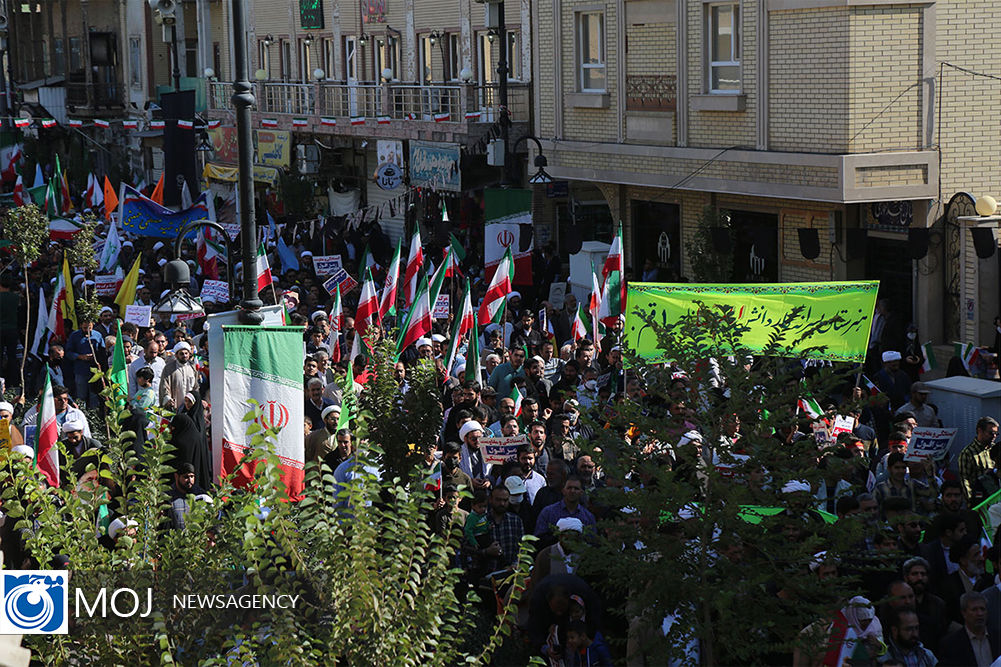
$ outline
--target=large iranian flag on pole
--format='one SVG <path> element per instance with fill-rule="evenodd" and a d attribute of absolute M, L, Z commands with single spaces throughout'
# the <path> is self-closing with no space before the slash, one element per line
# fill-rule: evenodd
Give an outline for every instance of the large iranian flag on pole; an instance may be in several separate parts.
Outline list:
<path fill-rule="evenodd" d="M 496 267 L 502 260 L 506 252 L 510 251 L 514 260 L 514 270 L 511 284 L 520 285 L 532 285 L 532 215 L 531 211 L 532 199 L 532 191 L 519 189 L 489 189 L 485 191 L 484 264 L 484 280 L 489 282 Z M 522 243 L 522 234 L 530 236 Z"/>
<path fill-rule="evenodd" d="M 39 404 L 39 411 L 37 419 L 37 426 L 38 439 L 36 449 L 36 467 L 45 478 L 50 487 L 58 487 L 60 483 L 59 454 L 57 443 L 59 434 L 50 375 L 45 372 L 45 383 L 41 400 Z"/>
<path fill-rule="evenodd" d="M 292 499 L 301 497 L 304 484 L 304 438 L 301 426 L 304 419 L 302 392 L 302 333 L 296 328 L 248 326 L 225 326 L 223 332 L 224 354 L 224 411 L 221 458 L 217 467 L 223 477 L 237 470 L 240 459 L 251 449 L 251 436 L 246 433 L 249 423 L 242 420 L 252 408 L 251 399 L 255 399 L 264 410 L 259 422 L 262 427 L 280 429 L 275 444 L 281 462 L 282 478 Z M 247 484 L 253 477 L 253 467 L 245 466 L 238 471 L 236 485 Z"/>

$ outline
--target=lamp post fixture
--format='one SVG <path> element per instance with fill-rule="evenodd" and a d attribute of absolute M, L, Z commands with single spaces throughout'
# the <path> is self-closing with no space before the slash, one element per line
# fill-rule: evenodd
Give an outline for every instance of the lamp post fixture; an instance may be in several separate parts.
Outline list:
<path fill-rule="evenodd" d="M 199 314 L 204 312 L 202 304 L 188 293 L 187 288 L 190 282 L 190 271 L 186 262 L 181 259 L 181 248 L 184 240 L 188 233 L 197 228 L 208 227 L 216 230 L 226 246 L 227 253 L 226 270 L 227 283 L 232 285 L 232 250 L 229 237 L 222 225 L 213 221 L 203 219 L 190 222 L 180 231 L 175 241 L 175 258 L 164 266 L 164 282 L 171 284 L 171 292 L 161 299 L 154 307 L 153 312 L 164 314 Z"/>
<path fill-rule="evenodd" d="M 243 282 L 243 298 L 240 304 L 240 320 L 243 324 L 256 325 L 263 323 L 263 315 L 259 312 L 264 303 L 259 298 L 255 273 L 257 246 L 256 242 L 257 236 L 253 176 L 253 141 L 251 123 L 251 108 L 255 101 L 248 73 L 245 26 L 245 13 L 244 0 L 232 0 L 233 43 L 235 60 L 234 92 L 231 99 L 235 110 L 238 153 L 239 218 L 242 240 Z"/>
<path fill-rule="evenodd" d="M 537 148 L 538 153 L 534 159 L 534 165 L 537 169 L 536 173 L 528 179 L 528 183 L 533 185 L 546 184 L 551 183 L 553 179 L 544 169 L 548 165 L 548 161 L 543 152 L 543 148 L 540 140 L 536 137 L 529 135 L 524 135 L 517 140 L 511 150 L 512 155 L 516 154 L 518 144 L 523 141 L 531 141 L 535 143 Z"/>

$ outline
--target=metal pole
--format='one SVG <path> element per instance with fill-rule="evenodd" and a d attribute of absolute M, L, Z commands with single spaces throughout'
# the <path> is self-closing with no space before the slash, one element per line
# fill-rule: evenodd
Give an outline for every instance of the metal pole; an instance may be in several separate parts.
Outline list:
<path fill-rule="evenodd" d="M 238 177 L 243 270 L 243 299 L 241 303 L 240 321 L 245 324 L 262 324 L 263 316 L 259 311 L 263 304 L 258 295 L 256 269 L 256 242 L 257 237 L 254 196 L 251 115 L 251 108 L 255 101 L 248 73 L 245 26 L 244 0 L 232 0 L 233 42 L 235 61 L 234 93 L 231 100 L 235 109 L 238 151 Z"/>
<path fill-rule="evenodd" d="M 505 15 L 505 4 L 502 0 L 498 5 L 498 34 L 499 46 L 497 72 L 499 76 L 498 91 L 500 110 L 499 119 L 504 160 L 502 170 L 502 186 L 510 185 L 509 172 L 509 157 L 510 153 L 508 145 L 509 137 L 508 98 L 508 62 L 506 26 Z"/>
<path fill-rule="evenodd" d="M 179 62 L 178 47 L 176 33 L 176 24 L 171 26 L 170 25 L 171 35 L 172 72 L 175 92 L 180 90 L 180 77 Z"/>

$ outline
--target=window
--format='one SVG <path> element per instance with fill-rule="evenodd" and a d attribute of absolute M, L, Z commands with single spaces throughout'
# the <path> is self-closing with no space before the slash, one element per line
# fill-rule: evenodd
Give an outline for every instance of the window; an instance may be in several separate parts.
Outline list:
<path fill-rule="evenodd" d="M 135 88 L 141 88 L 142 82 L 142 45 L 141 38 L 137 37 L 129 37 L 129 49 L 130 85 Z"/>
<path fill-rule="evenodd" d="M 185 54 L 185 76 L 192 78 L 200 77 L 203 73 L 198 71 L 198 41 L 196 37 L 192 39 L 186 39 L 184 44 Z"/>
<path fill-rule="evenodd" d="M 346 37 L 344 42 L 345 46 L 345 57 L 344 61 L 345 79 L 350 83 L 356 83 L 358 78 L 357 63 L 357 38 L 353 37 Z"/>
<path fill-rule="evenodd" d="M 290 80 L 292 76 L 291 45 L 288 40 L 280 40 L 279 43 L 280 67 L 281 71 L 281 78 L 286 81 Z"/>
<path fill-rule="evenodd" d="M 331 38 L 323 38 L 321 41 L 321 67 L 324 72 L 326 78 L 334 78 L 334 57 L 335 41 Z"/>
<path fill-rule="evenodd" d="M 53 42 L 54 47 L 54 51 L 53 74 L 65 74 L 65 49 L 64 40 L 61 38 L 55 38 Z"/>
<path fill-rule="evenodd" d="M 309 82 L 312 76 L 311 55 L 311 42 L 309 43 L 303 39 L 299 39 L 299 56 L 298 67 L 300 80 L 304 82 Z"/>
<path fill-rule="evenodd" d="M 495 57 L 493 49 L 493 38 L 491 34 L 487 32 L 479 33 L 479 50 L 478 65 L 480 84 L 489 84 L 494 82 L 496 73 L 494 64 L 495 62 Z"/>
<path fill-rule="evenodd" d="M 265 40 L 258 40 L 258 68 L 264 70 L 267 75 L 267 78 L 271 78 L 270 46 Z"/>
<path fill-rule="evenodd" d="M 424 36 L 420 38 L 421 50 L 421 69 L 422 81 L 424 85 L 430 85 L 433 80 L 432 58 L 434 46 L 431 43 L 430 36 Z"/>
<path fill-rule="evenodd" d="M 603 12 L 583 12 L 577 15 L 577 39 L 579 74 L 579 84 L 581 92 L 606 92 L 606 75 L 604 33 L 604 17 Z"/>
<path fill-rule="evenodd" d="M 225 78 L 222 70 L 221 59 L 221 47 L 220 42 L 213 42 L 213 68 L 216 74 L 216 77 L 225 80 Z"/>
<path fill-rule="evenodd" d="M 707 27 L 709 52 L 708 83 L 708 90 L 713 93 L 726 93 L 739 92 L 741 88 L 740 59 L 739 3 L 712 4 L 707 7 Z"/>
<path fill-rule="evenodd" d="M 399 80 L 399 41 L 397 37 L 381 37 L 377 39 L 375 53 L 376 60 L 375 65 L 380 81 L 384 78 L 383 75 L 384 70 L 388 69 L 391 73 L 389 80 L 394 81 Z"/>
<path fill-rule="evenodd" d="M 520 36 L 518 32 L 508 32 L 507 37 L 508 45 L 507 50 L 508 72 L 510 79 L 521 80 L 521 63 Z"/>
<path fill-rule="evenodd" d="M 80 72 L 83 68 L 81 41 L 81 37 L 69 37 L 69 43 L 70 47 L 69 68 L 70 72 Z"/>
<path fill-rule="evenodd" d="M 459 79 L 460 73 L 463 68 L 461 58 L 460 33 L 450 33 L 448 36 L 448 69 L 449 79 L 454 81 Z"/>

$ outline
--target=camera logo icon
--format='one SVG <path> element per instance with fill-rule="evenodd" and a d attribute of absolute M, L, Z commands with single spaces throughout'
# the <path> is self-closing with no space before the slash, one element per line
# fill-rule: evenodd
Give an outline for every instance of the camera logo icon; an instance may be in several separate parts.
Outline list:
<path fill-rule="evenodd" d="M 68 634 L 68 572 L 56 570 L 3 570 L 0 579 L 2 599 L 2 612 L 0 616 L 0 634 Z"/>

